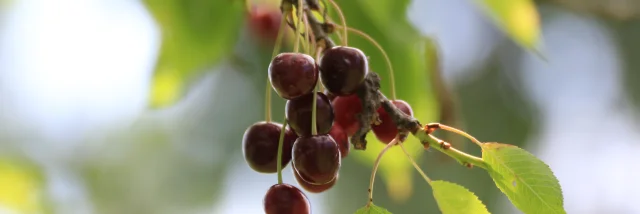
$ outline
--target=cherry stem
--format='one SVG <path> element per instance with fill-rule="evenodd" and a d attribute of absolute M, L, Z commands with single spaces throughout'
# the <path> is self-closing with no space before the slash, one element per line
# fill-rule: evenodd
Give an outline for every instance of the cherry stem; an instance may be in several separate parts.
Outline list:
<path fill-rule="evenodd" d="M 431 184 L 431 180 L 418 165 L 405 148 L 404 149 L 403 143 L 399 143 L 398 145 L 399 145 L 414 167 L 421 175 L 425 181 L 429 184 Z"/>
<path fill-rule="evenodd" d="M 299 48 L 300 40 L 299 42 L 300 32 L 300 26 L 302 23 L 302 9 L 303 5 L 302 4 L 302 0 L 298 0 L 298 4 L 296 10 L 296 15 L 295 26 L 294 33 L 295 31 L 295 36 L 294 43 L 295 41 L 294 48 L 294 52 L 298 52 Z"/>
<path fill-rule="evenodd" d="M 453 158 L 462 165 L 469 167 L 474 165 L 484 169 L 488 169 L 488 165 L 482 158 L 466 153 L 456 149 L 448 143 L 430 134 L 427 129 L 420 129 L 414 133 L 414 136 L 419 139 L 426 148 L 434 148 L 443 153 Z"/>
<path fill-rule="evenodd" d="M 283 144 L 286 129 L 287 127 L 287 122 L 286 117 L 282 125 L 282 129 L 279 138 L 278 148 L 277 157 L 277 170 L 278 184 L 282 184 L 283 183 L 282 174 L 282 164 Z"/>
<path fill-rule="evenodd" d="M 322 83 L 320 82 L 322 81 L 317 81 L 316 86 L 317 84 L 317 86 L 316 90 L 320 92 L 324 91 L 324 87 Z M 316 61 L 319 61 L 320 59 L 320 55 L 322 51 L 321 47 L 316 49 L 315 57 Z"/>
<path fill-rule="evenodd" d="M 281 46 L 286 25 L 286 17 L 288 13 L 289 15 L 288 11 L 284 11 L 283 14 L 283 18 L 281 18 L 281 22 L 280 23 L 279 28 L 271 58 L 272 60 L 279 53 Z M 265 121 L 267 122 L 271 122 L 272 115 L 271 108 L 271 103 L 272 87 L 269 78 L 267 78 L 266 88 L 265 93 Z"/>
<path fill-rule="evenodd" d="M 311 10 L 306 11 L 309 24 L 311 28 L 313 34 L 315 35 L 316 41 L 321 41 L 324 43 L 322 44 L 317 44 L 317 46 L 319 46 L 323 48 L 327 48 L 327 49 L 332 47 L 335 45 L 333 41 L 329 38 L 323 27 L 323 23 L 322 23 L 316 19 Z"/>
<path fill-rule="evenodd" d="M 307 14 L 305 14 L 307 13 L 303 14 L 303 17 L 305 25 L 305 32 L 306 38 L 305 38 L 307 45 L 308 48 L 306 53 L 310 55 L 314 53 L 315 53 L 316 45 L 315 41 L 310 28 Z"/>
<path fill-rule="evenodd" d="M 380 163 L 383 155 L 393 146 L 399 142 L 398 138 L 394 138 L 388 145 L 384 147 L 382 151 L 378 154 L 377 158 L 375 161 L 374 165 L 370 179 L 369 192 L 369 201 L 367 202 L 367 206 L 371 205 L 373 201 L 373 189 L 375 178 L 376 173 Z"/>
<path fill-rule="evenodd" d="M 311 134 L 313 135 L 317 135 L 317 127 L 316 122 L 317 116 L 316 118 L 317 110 L 317 92 L 316 94 L 317 89 L 318 81 L 316 81 L 316 87 L 314 87 L 313 94 L 312 108 L 311 129 L 312 127 Z"/>
<path fill-rule="evenodd" d="M 392 100 L 396 100 L 395 78 L 394 75 L 393 67 L 390 59 L 387 54 L 379 43 L 369 35 L 357 29 L 346 26 L 344 26 L 336 25 L 336 27 L 344 29 L 346 29 L 351 32 L 357 34 L 361 36 L 373 44 L 382 54 L 386 61 L 386 62 L 388 69 L 391 86 L 391 88 Z"/>
<path fill-rule="evenodd" d="M 244 2 L 245 8 L 247 11 L 248 12 L 250 12 L 252 10 L 250 0 L 245 0 Z"/>
<path fill-rule="evenodd" d="M 484 144 L 471 135 L 461 130 L 457 129 L 456 128 L 441 124 L 438 124 L 439 129 L 440 129 L 454 133 L 462 136 L 470 140 L 482 148 L 482 144 Z"/>
<path fill-rule="evenodd" d="M 328 0 L 332 5 L 338 14 L 341 20 L 343 26 L 347 26 L 346 21 L 346 20 L 342 11 L 338 4 L 333 0 Z M 348 40 L 347 29 L 343 29 L 343 36 L 342 45 L 344 46 L 348 46 Z"/>

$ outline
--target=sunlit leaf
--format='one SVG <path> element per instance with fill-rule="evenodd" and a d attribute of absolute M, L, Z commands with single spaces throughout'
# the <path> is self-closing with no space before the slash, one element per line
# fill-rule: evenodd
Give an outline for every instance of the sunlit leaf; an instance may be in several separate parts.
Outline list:
<path fill-rule="evenodd" d="M 489 214 L 489 213 L 486 207 L 478 198 L 475 194 L 464 187 L 451 182 L 443 181 L 434 181 L 430 183 L 433 190 L 434 197 L 440 209 L 443 214 L 456 214 L 460 213 L 471 214 Z"/>
<path fill-rule="evenodd" d="M 538 12 L 533 1 L 531 0 L 475 0 L 483 9 L 495 22 L 503 30 L 516 42 L 526 48 L 531 50 L 538 51 L 538 45 L 540 38 L 540 20 Z"/>
<path fill-rule="evenodd" d="M 10 160 L 0 159 L 0 207 L 4 207 L 18 212 L 19 213 L 41 213 L 46 211 L 43 196 L 43 181 L 40 174 L 35 169 L 33 166 Z"/>
<path fill-rule="evenodd" d="M 561 214 L 566 213 L 563 207 L 563 197 L 561 188 L 557 179 L 554 175 L 549 166 L 528 152 L 522 149 L 512 145 L 495 143 L 486 143 L 482 145 L 483 151 L 483 158 L 491 167 L 487 170 L 497 186 L 511 201 L 516 207 L 525 213 L 557 213 Z"/>
<path fill-rule="evenodd" d="M 155 68 L 153 82 L 150 92 L 149 105 L 154 108 L 171 105 L 181 98 L 189 84 L 210 66 L 219 61 L 224 55 L 229 53 L 235 42 L 243 20 L 242 16 L 244 8 L 242 1 L 220 0 L 191 0 L 187 1 L 177 0 L 145 0 L 144 2 L 160 27 L 162 38 L 162 42 L 158 59 Z"/>
<path fill-rule="evenodd" d="M 389 211 L 381 207 L 377 206 L 372 203 L 370 206 L 366 206 L 359 209 L 354 213 L 356 214 L 392 214 Z"/>
<path fill-rule="evenodd" d="M 414 110 L 415 117 L 421 121 L 434 121 L 438 116 L 437 109 L 438 105 L 435 99 L 434 92 L 430 86 L 430 67 L 425 60 L 425 50 L 424 39 L 418 31 L 409 23 L 405 14 L 410 1 L 406 0 L 384 1 L 356 0 L 342 1 L 336 1 L 341 6 L 349 26 L 367 33 L 383 47 L 392 62 L 395 73 L 397 99 L 401 99 L 409 103 Z M 406 201 L 412 194 L 412 178 L 413 168 L 400 148 L 393 148 L 385 155 L 378 171 L 386 185 L 390 197 L 397 202 Z M 370 42 L 355 34 L 349 34 L 348 45 L 361 49 L 369 58 L 370 69 L 381 76 L 381 90 L 387 97 L 392 98 L 390 78 L 383 55 Z M 385 145 L 378 141 L 371 132 L 366 138 L 368 142 L 367 150 L 363 152 L 352 152 L 354 158 L 364 164 L 372 165 L 378 154 Z M 409 138 L 405 144 L 415 158 L 419 160 L 423 150 L 421 144 L 413 138 Z M 334 22 L 339 23 L 338 19 L 334 12 L 333 17 Z M 394 182 L 386 182 L 393 178 Z M 399 178 L 403 182 L 396 182 Z"/>

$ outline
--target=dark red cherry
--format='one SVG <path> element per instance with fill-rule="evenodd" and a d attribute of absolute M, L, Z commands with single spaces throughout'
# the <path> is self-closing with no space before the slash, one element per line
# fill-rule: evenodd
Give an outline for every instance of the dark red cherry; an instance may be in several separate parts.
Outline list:
<path fill-rule="evenodd" d="M 264 208 L 266 214 L 307 214 L 311 213 L 310 203 L 306 195 L 296 187 L 289 184 L 277 184 L 270 187 L 265 196 L 263 200 Z"/>
<path fill-rule="evenodd" d="M 315 185 L 307 182 L 302 179 L 298 173 L 294 170 L 293 174 L 296 179 L 296 180 L 301 187 L 305 190 L 312 193 L 320 193 L 325 191 L 329 189 L 334 186 L 339 176 L 340 175 L 336 175 L 336 178 L 335 178 L 330 182 L 326 184 L 319 185 Z"/>
<path fill-rule="evenodd" d="M 335 178 L 338 173 L 341 163 L 340 151 L 339 147 L 333 139 L 328 135 L 317 135 L 313 136 L 304 136 L 300 137 L 295 141 L 293 149 L 293 167 L 303 180 L 311 184 L 318 185 L 329 183 Z"/>
<path fill-rule="evenodd" d="M 279 31 L 282 14 L 278 8 L 279 7 L 273 7 L 266 5 L 254 5 L 248 15 L 247 19 L 250 32 L 264 45 L 270 45 L 274 44 L 277 37 Z"/>
<path fill-rule="evenodd" d="M 268 75 L 273 88 L 282 98 L 290 100 L 301 96 L 310 93 L 315 86 L 318 78 L 318 68 L 313 58 L 308 55 L 300 53 L 280 53 L 270 63 L 268 70 Z"/>
<path fill-rule="evenodd" d="M 246 161 L 251 168 L 258 172 L 265 173 L 273 173 L 277 172 L 277 156 L 280 133 L 282 129 L 282 125 L 277 123 L 272 122 L 268 123 L 263 121 L 251 125 L 245 132 L 243 138 L 243 154 Z M 292 130 L 288 129 L 285 132 L 285 137 L 283 143 L 282 166 L 283 168 L 290 162 L 292 154 L 291 153 L 293 145 L 297 136 Z"/>
<path fill-rule="evenodd" d="M 285 109 L 287 119 L 293 130 L 300 136 L 307 136 L 311 135 L 313 97 L 313 93 L 310 93 L 298 98 L 287 101 Z M 334 114 L 332 106 L 327 96 L 317 91 L 316 102 L 316 119 L 317 133 L 320 135 L 329 133 L 334 120 Z"/>
<path fill-rule="evenodd" d="M 378 140 L 382 142 L 387 144 L 393 140 L 397 136 L 398 132 L 396 124 L 392 120 L 388 113 L 383 109 L 385 108 L 381 107 L 377 110 L 381 123 L 378 125 L 372 125 L 372 130 Z M 404 101 L 400 100 L 393 100 L 392 103 L 399 109 L 404 113 L 410 116 L 414 116 L 412 110 L 409 104 Z"/>
<path fill-rule="evenodd" d="M 359 98 L 355 95 L 351 95 L 349 96 L 342 96 L 336 97 L 332 103 L 335 115 L 335 119 L 334 123 L 336 123 L 342 127 L 348 136 L 352 136 L 360 127 L 359 120 L 358 122 L 357 116 L 362 110 L 362 105 Z"/>
<path fill-rule="evenodd" d="M 366 57 L 362 51 L 356 48 L 340 46 L 336 46 L 329 49 L 325 50 L 319 62 L 321 80 L 327 90 L 336 95 L 342 96 L 354 94 L 363 81 L 368 71 L 368 62 Z"/>
<path fill-rule="evenodd" d="M 341 154 L 341 158 L 345 158 L 348 154 L 350 150 L 350 146 L 348 137 L 347 135 L 341 126 L 336 123 L 335 122 L 329 133 L 329 134 L 339 146 Z"/>

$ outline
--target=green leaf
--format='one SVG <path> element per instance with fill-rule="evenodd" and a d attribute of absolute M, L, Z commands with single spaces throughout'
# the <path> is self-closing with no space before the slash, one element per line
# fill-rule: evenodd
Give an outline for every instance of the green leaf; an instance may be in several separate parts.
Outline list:
<path fill-rule="evenodd" d="M 359 209 L 354 213 L 357 214 L 392 214 L 392 213 L 385 209 L 381 207 L 377 206 L 372 203 L 371 202 L 370 206 L 365 206 Z"/>
<path fill-rule="evenodd" d="M 482 157 L 490 167 L 488 171 L 497 186 L 509 199 L 516 207 L 525 213 L 558 213 L 562 214 L 566 213 L 563 207 L 563 197 L 561 188 L 557 179 L 554 175 L 549 166 L 528 152 L 522 149 L 512 145 L 496 143 L 484 143 L 482 147 L 483 151 Z"/>
<path fill-rule="evenodd" d="M 540 38 L 540 24 L 539 15 L 533 1 L 531 0 L 473 0 L 476 1 L 501 29 L 507 33 L 515 42 L 528 49 L 538 52 L 537 48 Z"/>
<path fill-rule="evenodd" d="M 436 201 L 439 207 L 443 214 L 455 214 L 459 213 L 472 214 L 489 214 L 489 213 L 486 207 L 478 198 L 475 194 L 464 187 L 451 182 L 443 181 L 432 181 L 431 185 L 433 189 L 433 193 Z"/>
<path fill-rule="evenodd" d="M 155 68 L 149 103 L 151 107 L 163 107 L 174 103 L 181 98 L 189 84 L 199 77 L 205 70 L 207 66 L 213 65 L 232 49 L 242 24 L 243 5 L 241 1 L 221 0 L 143 0 L 161 29 L 162 41 L 158 60 Z"/>

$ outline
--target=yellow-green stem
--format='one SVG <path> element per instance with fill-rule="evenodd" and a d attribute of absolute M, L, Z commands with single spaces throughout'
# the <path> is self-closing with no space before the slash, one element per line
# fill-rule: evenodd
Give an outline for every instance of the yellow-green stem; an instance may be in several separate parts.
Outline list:
<path fill-rule="evenodd" d="M 298 6 L 296 10 L 296 11 L 297 14 L 294 26 L 295 24 L 294 34 L 295 32 L 294 47 L 294 52 L 298 53 L 299 49 L 300 40 L 299 42 L 301 23 L 302 25 L 302 0 L 298 0 Z"/>
<path fill-rule="evenodd" d="M 311 131 L 312 135 L 317 135 L 317 126 L 316 122 L 317 118 L 316 116 L 317 112 L 317 92 L 316 94 L 317 87 L 315 87 L 314 88 L 313 92 L 312 90 L 313 96 L 312 107 L 312 111 L 311 126 L 312 130 Z M 317 86 L 318 81 L 316 81 L 316 86 Z"/>
<path fill-rule="evenodd" d="M 426 182 L 430 184 L 431 183 L 431 179 L 427 176 L 414 160 L 405 148 L 404 149 L 403 143 L 399 143 L 398 145 L 399 145 L 414 167 L 421 175 Z"/>
<path fill-rule="evenodd" d="M 284 11 L 283 14 L 279 27 L 278 33 L 276 39 L 272 53 L 271 59 L 275 58 L 275 56 L 279 53 L 284 34 L 284 30 L 286 27 L 286 17 L 289 13 L 288 11 Z M 265 120 L 266 122 L 270 122 L 272 117 L 271 108 L 271 93 L 272 95 L 271 89 L 272 91 L 270 79 L 268 77 L 267 80 L 265 92 Z"/>
<path fill-rule="evenodd" d="M 367 202 L 367 206 L 371 205 L 373 201 L 373 189 L 375 178 L 376 173 L 383 155 L 394 145 L 399 142 L 397 138 L 396 138 L 393 140 L 380 152 L 375 161 L 370 179 L 369 192 L 369 196 L 368 194 L 369 201 Z"/>
<path fill-rule="evenodd" d="M 458 134 L 470 140 L 482 148 L 482 142 L 481 142 L 474 137 L 467 133 L 461 130 L 448 126 L 441 124 L 439 124 L 439 128 L 443 130 Z"/>
<path fill-rule="evenodd" d="M 452 147 L 443 147 L 441 143 L 445 142 L 427 133 L 427 131 L 423 129 L 420 129 L 414 133 L 414 136 L 420 140 L 424 146 L 427 143 L 429 148 L 433 148 L 451 157 L 461 164 L 466 166 L 469 164 L 480 167 L 480 168 L 487 169 L 488 167 L 487 163 L 483 159 L 463 152 L 456 149 Z"/>
<path fill-rule="evenodd" d="M 282 125 L 282 129 L 279 138 L 278 148 L 277 157 L 277 174 L 278 184 L 282 184 L 283 183 L 282 174 L 282 164 L 283 144 L 286 129 L 287 127 L 287 122 L 286 117 Z"/>
<path fill-rule="evenodd" d="M 338 4 L 333 0 L 327 0 L 331 3 L 338 14 L 341 20 L 342 24 L 342 26 L 347 26 L 346 21 L 346 20 L 342 11 Z M 342 45 L 344 46 L 348 46 L 348 40 L 347 29 L 343 29 L 343 36 Z"/>

